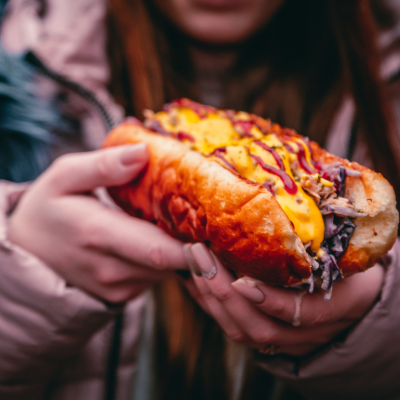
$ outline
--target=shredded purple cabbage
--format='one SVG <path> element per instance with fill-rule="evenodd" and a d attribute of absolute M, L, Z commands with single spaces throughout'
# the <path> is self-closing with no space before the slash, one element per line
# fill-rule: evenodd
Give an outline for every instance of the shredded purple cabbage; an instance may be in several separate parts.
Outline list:
<path fill-rule="evenodd" d="M 356 226 L 348 217 L 343 218 L 335 217 L 335 220 L 331 224 L 335 226 L 332 230 L 330 226 L 329 230 L 325 229 L 325 233 L 326 235 L 323 244 L 328 250 L 329 254 L 334 255 L 338 262 L 349 246 L 350 240 L 355 230 Z"/>
<path fill-rule="evenodd" d="M 314 276 L 311 272 L 309 287 L 309 293 L 313 293 L 314 289 L 314 284 L 315 286 L 314 280 Z"/>
<path fill-rule="evenodd" d="M 333 182 L 338 194 L 341 198 L 345 196 L 345 181 L 347 176 L 347 172 L 346 169 L 342 166 L 341 165 L 338 169 L 337 173 L 332 182 Z"/>
<path fill-rule="evenodd" d="M 353 218 L 362 217 L 366 216 L 367 214 L 358 211 L 354 209 L 347 207 L 339 206 L 332 204 L 330 204 L 320 209 L 322 215 L 334 214 L 342 216 L 353 217 Z"/>
<path fill-rule="evenodd" d="M 312 258 L 311 265 L 315 275 L 320 277 L 322 281 L 321 288 L 327 292 L 326 297 L 327 301 L 330 297 L 330 291 L 333 284 L 341 280 L 343 276 L 338 266 L 338 262 L 346 251 L 348 247 L 356 226 L 348 217 L 339 217 L 332 214 L 324 215 L 325 229 L 324 240 L 321 245 L 324 252 L 321 258 L 317 261 Z"/>
<path fill-rule="evenodd" d="M 329 238 L 338 233 L 338 227 L 334 222 L 334 215 L 332 214 L 328 214 L 323 217 L 324 221 L 325 229 L 324 238 Z"/>
<path fill-rule="evenodd" d="M 310 253 L 310 261 L 313 272 L 312 284 L 310 282 L 310 291 L 312 286 L 314 287 L 314 278 L 321 279 L 321 288 L 326 291 L 325 296 L 325 300 L 329 300 L 332 293 L 332 285 L 344 278 L 338 266 L 338 262 L 348 248 L 351 238 L 355 230 L 356 226 L 350 218 L 364 217 L 366 214 L 348 207 L 343 207 L 332 204 L 329 204 L 320 210 L 323 216 L 325 225 L 324 240 L 320 246 L 324 253 L 318 260 L 313 259 Z M 345 188 L 346 177 L 361 177 L 361 172 L 349 169 L 343 166 L 340 162 L 336 162 L 326 165 L 319 162 L 314 164 L 322 177 L 334 183 L 337 195 L 341 197 L 345 197 L 346 186 Z"/>

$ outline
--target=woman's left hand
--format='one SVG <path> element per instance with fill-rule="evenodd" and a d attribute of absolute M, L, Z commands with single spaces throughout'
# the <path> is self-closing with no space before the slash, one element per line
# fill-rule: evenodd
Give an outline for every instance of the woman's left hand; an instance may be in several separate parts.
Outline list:
<path fill-rule="evenodd" d="M 216 320 L 229 338 L 234 341 L 244 343 L 265 353 L 284 353 L 299 356 L 308 354 L 319 347 L 330 342 L 340 333 L 357 323 L 371 307 L 379 295 L 384 277 L 383 266 L 377 265 L 365 272 L 348 277 L 334 286 L 332 297 L 328 302 L 324 300 L 324 291 L 318 290 L 311 294 L 294 289 L 273 287 L 247 277 L 237 280 L 226 270 L 212 253 L 201 242 L 186 248 L 193 258 L 191 264 L 194 279 L 187 282 L 188 289 L 204 310 Z"/>

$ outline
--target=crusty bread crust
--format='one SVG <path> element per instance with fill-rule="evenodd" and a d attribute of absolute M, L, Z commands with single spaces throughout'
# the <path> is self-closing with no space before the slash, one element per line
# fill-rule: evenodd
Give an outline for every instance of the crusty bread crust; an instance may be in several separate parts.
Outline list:
<path fill-rule="evenodd" d="M 131 143 L 144 142 L 148 145 L 151 156 L 149 166 L 140 179 L 128 185 L 109 189 L 112 196 L 122 208 L 131 214 L 153 221 L 173 236 L 187 242 L 206 241 L 226 266 L 235 270 L 238 275 L 249 275 L 274 285 L 290 285 L 310 277 L 311 272 L 303 245 L 295 232 L 289 219 L 270 192 L 258 184 L 254 184 L 233 174 L 217 162 L 208 160 L 198 152 L 191 151 L 178 141 L 152 133 L 137 125 L 126 123 L 113 130 L 107 139 L 104 146 L 111 146 Z"/>
<path fill-rule="evenodd" d="M 306 252 L 290 221 L 272 194 L 260 185 L 249 181 L 234 174 L 216 161 L 211 161 L 199 153 L 190 150 L 178 141 L 149 131 L 137 124 L 127 122 L 114 129 L 106 139 L 104 147 L 141 142 L 148 144 L 150 154 L 150 165 L 139 179 L 127 185 L 108 189 L 117 203 L 130 214 L 155 222 L 173 236 L 187 242 L 205 241 L 228 268 L 233 269 L 239 276 L 246 275 L 273 285 L 292 285 L 310 278 L 311 271 Z M 356 164 L 339 159 L 321 149 L 313 142 L 311 147 L 315 159 L 323 162 L 342 161 L 346 167 L 362 171 L 362 179 L 347 178 L 347 188 L 349 196 L 356 206 L 372 215 L 355 220 L 357 227 L 349 248 L 340 261 L 340 265 L 345 275 L 366 269 L 390 249 L 396 238 L 398 218 L 393 189 L 381 175 Z"/>

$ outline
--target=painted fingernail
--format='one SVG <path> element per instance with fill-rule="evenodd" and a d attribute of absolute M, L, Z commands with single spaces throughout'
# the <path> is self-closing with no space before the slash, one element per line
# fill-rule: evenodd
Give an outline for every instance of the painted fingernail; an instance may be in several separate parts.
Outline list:
<path fill-rule="evenodd" d="M 190 270 L 191 270 L 191 272 L 197 276 L 201 277 L 202 273 L 198 264 L 193 255 L 191 250 L 192 244 L 185 244 L 183 247 L 184 254 Z"/>
<path fill-rule="evenodd" d="M 201 275 L 207 279 L 212 279 L 216 276 L 217 272 L 216 263 L 214 259 L 207 248 L 203 243 L 197 243 L 191 246 L 191 252 L 201 272 Z"/>
<path fill-rule="evenodd" d="M 265 298 L 265 297 L 261 290 L 257 286 L 255 281 L 249 278 L 245 277 L 239 279 L 231 284 L 241 295 L 242 295 L 251 301 L 255 303 L 261 303 Z"/>
<path fill-rule="evenodd" d="M 121 163 L 126 166 L 129 166 L 133 164 L 139 163 L 143 163 L 143 162 L 148 160 L 149 155 L 148 154 L 147 145 L 144 143 L 140 143 L 130 146 L 124 146 L 126 147 L 123 151 L 120 157 Z"/>

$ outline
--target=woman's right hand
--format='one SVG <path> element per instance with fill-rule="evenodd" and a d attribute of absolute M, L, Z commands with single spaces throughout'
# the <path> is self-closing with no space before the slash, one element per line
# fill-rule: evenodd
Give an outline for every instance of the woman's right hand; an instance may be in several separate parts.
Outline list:
<path fill-rule="evenodd" d="M 103 186 L 116 186 L 124 184 L 136 178 L 147 164 L 149 157 L 147 147 L 143 144 L 116 147 L 85 153 L 62 156 L 34 183 L 23 197 L 9 220 L 9 240 L 37 256 L 66 280 L 70 284 L 80 288 L 110 303 L 123 303 L 137 295 L 159 280 L 175 276 L 173 271 L 187 268 L 182 243 L 168 235 L 156 226 L 148 222 L 131 217 L 117 210 L 107 208 L 90 194 L 93 189 Z"/>

